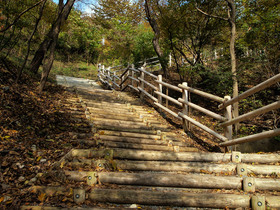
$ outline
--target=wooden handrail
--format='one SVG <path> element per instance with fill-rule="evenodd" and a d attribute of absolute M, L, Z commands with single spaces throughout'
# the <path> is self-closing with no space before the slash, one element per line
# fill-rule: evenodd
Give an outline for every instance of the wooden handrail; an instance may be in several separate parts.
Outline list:
<path fill-rule="evenodd" d="M 218 96 L 216 96 L 212 94 L 201 91 L 197 89 L 192 88 L 187 86 L 185 86 L 181 84 L 180 84 L 177 86 L 183 89 L 185 89 L 195 94 L 208 98 L 221 103 L 224 102 L 224 98 L 222 98 Z"/>
<path fill-rule="evenodd" d="M 171 89 L 175 90 L 179 92 L 182 92 L 182 89 L 178 87 L 167 83 L 162 81 L 156 80 L 154 81 L 156 82 L 163 85 L 164 86 L 165 86 Z"/>
<path fill-rule="evenodd" d="M 158 90 L 158 88 L 150 83 L 146 81 L 139 77 L 138 76 L 138 80 L 144 83 L 149 86 L 155 90 Z"/>
<path fill-rule="evenodd" d="M 234 119 L 220 124 L 222 126 L 226 126 L 234 124 L 248 119 L 252 118 L 261 114 L 263 114 L 276 109 L 280 108 L 280 101 L 278 101 L 273 103 L 258 109 L 242 115 Z"/>
<path fill-rule="evenodd" d="M 137 82 L 139 82 L 139 80 L 131 76 L 128 76 L 128 78 Z"/>
<path fill-rule="evenodd" d="M 228 139 L 225 137 L 212 130 L 206 126 L 196 121 L 190 117 L 189 117 L 186 115 L 180 112 L 179 111 L 178 115 L 188 121 L 202 129 L 212 135 L 223 141 L 227 141 Z"/>
<path fill-rule="evenodd" d="M 183 119 L 179 116 L 178 115 L 178 114 L 172 111 L 159 103 L 155 102 L 154 101 L 155 106 L 156 104 L 157 106 L 170 114 L 179 119 L 181 120 Z"/>
<path fill-rule="evenodd" d="M 153 100 L 153 101 L 158 102 L 158 99 L 153 96 L 146 91 L 139 87 L 137 88 L 147 96 Z"/>
<path fill-rule="evenodd" d="M 204 108 L 193 103 L 186 101 L 185 101 L 181 98 L 179 98 L 178 101 L 187 105 L 203 113 L 209 115 L 207 116 L 213 117 L 213 118 L 223 122 L 227 121 L 228 120 L 224 117 L 211 111 Z"/>
<path fill-rule="evenodd" d="M 241 94 L 239 96 L 235 97 L 230 100 L 223 103 L 224 104 L 219 105 L 219 108 L 222 109 L 225 107 L 233 104 L 240 101 L 241 100 L 248 97 L 249 96 L 264 89 L 265 89 L 278 82 L 280 82 L 280 73 L 273 77 L 263 82 L 258 85 L 257 85 Z"/>
<path fill-rule="evenodd" d="M 255 141 L 260 140 L 264 138 L 271 138 L 280 135 L 280 128 L 277 129 L 268 131 L 267 131 L 260 133 L 248 136 L 235 139 L 222 143 L 220 143 L 220 146 L 229 146 L 243 143 Z"/>
<path fill-rule="evenodd" d="M 162 93 L 158 91 L 155 91 L 154 93 L 161 96 L 166 99 L 174 103 L 175 104 L 179 105 L 181 108 L 182 105 L 179 101 L 173 98 Z"/>
<path fill-rule="evenodd" d="M 156 79 L 157 79 L 157 76 L 153 74 L 142 69 L 139 69 L 139 71 L 143 72 L 148 75 Z"/>

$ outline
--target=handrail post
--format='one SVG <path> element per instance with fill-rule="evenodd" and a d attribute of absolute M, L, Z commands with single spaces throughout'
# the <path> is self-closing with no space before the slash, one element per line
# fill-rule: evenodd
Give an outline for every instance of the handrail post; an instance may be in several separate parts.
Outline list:
<path fill-rule="evenodd" d="M 182 89 L 182 99 L 186 102 L 188 102 L 189 94 L 187 90 L 186 89 Z M 190 130 L 190 124 L 187 120 L 183 119 L 183 128 L 185 132 L 191 131 Z M 189 108 L 187 104 L 183 103 L 182 106 L 183 104 L 183 108 L 182 113 L 188 116 L 189 114 Z M 183 82 L 183 84 L 181 85 L 188 86 L 188 83 L 187 82 Z"/>
<path fill-rule="evenodd" d="M 232 120 L 232 105 L 228 105 L 230 106 L 225 107 L 225 117 L 228 121 Z M 230 126 L 226 126 L 224 130 L 225 136 L 228 140 L 231 140 L 232 138 L 232 125 L 228 125 Z M 224 97 L 225 101 L 227 101 L 231 99 L 231 97 L 230 96 L 226 96 Z M 232 150 L 232 146 L 231 147 L 230 145 L 229 150 Z"/>
<path fill-rule="evenodd" d="M 131 71 L 131 74 L 130 74 L 133 79 L 134 77 L 135 72 L 133 70 L 129 70 Z M 135 80 L 131 79 L 131 84 L 134 88 L 134 81 Z M 132 69 L 135 69 L 133 68 L 135 67 L 133 63 L 131 66 Z"/>
<path fill-rule="evenodd" d="M 107 70 L 108 80 L 108 84 L 110 87 L 110 76 L 111 78 L 110 72 L 110 68 L 112 67 L 108 67 Z"/>
<path fill-rule="evenodd" d="M 114 88 L 116 81 L 116 72 L 114 70 L 113 75 L 113 84 L 112 85 L 114 90 L 116 88 Z"/>
<path fill-rule="evenodd" d="M 162 84 L 160 83 L 158 83 L 158 90 L 161 94 L 162 92 Z M 162 104 L 162 96 L 158 95 L 158 103 L 161 104 Z M 158 80 L 160 82 L 162 82 L 162 75 L 158 75 L 157 81 Z"/>
<path fill-rule="evenodd" d="M 106 66 L 102 65 L 102 78 L 104 81 L 105 77 L 104 79 L 105 71 L 105 67 Z"/>
<path fill-rule="evenodd" d="M 145 75 L 146 74 L 142 71 L 146 69 L 144 68 L 146 67 L 142 66 L 141 69 L 142 70 L 140 74 L 140 77 L 142 80 L 141 80 L 140 81 L 140 87 L 143 91 L 144 89 L 144 82 L 142 81 L 143 79 L 144 80 Z M 140 99 L 143 100 L 144 98 L 144 94 L 141 90 L 140 92 Z"/>

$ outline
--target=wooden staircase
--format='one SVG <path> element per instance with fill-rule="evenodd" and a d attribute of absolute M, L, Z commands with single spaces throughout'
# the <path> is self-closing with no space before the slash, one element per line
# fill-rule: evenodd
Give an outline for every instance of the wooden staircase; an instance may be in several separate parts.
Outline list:
<path fill-rule="evenodd" d="M 78 99 L 69 99 L 66 103 L 73 114 L 73 118 L 79 120 L 79 116 L 85 115 L 91 123 L 90 132 L 73 133 L 73 141 L 81 148 L 74 148 L 59 161 L 55 163 L 50 171 L 37 175 L 38 179 L 45 180 L 51 177 L 55 177 L 56 181 L 48 181 L 48 186 L 41 181 L 42 185 L 35 185 L 30 188 L 30 192 L 48 197 L 48 202 L 44 202 L 44 206 L 36 205 L 36 201 L 29 206 L 22 206 L 22 209 L 81 209 L 106 209 L 110 208 L 123 209 L 129 208 L 140 209 L 179 209 L 183 207 L 226 209 L 238 208 L 251 209 L 280 208 L 280 154 L 242 154 L 238 152 L 226 153 L 210 153 L 196 146 L 194 142 L 188 141 L 180 133 L 161 118 L 153 109 L 143 106 L 134 98 L 124 93 L 113 91 L 96 89 L 89 91 L 77 90 Z M 59 203 L 51 198 L 60 197 Z M 74 109 L 72 105 L 79 107 Z"/>

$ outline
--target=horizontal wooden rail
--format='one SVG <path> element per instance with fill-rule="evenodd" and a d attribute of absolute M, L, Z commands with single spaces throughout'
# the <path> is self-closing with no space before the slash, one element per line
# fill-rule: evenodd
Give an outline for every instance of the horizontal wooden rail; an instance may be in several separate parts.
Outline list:
<path fill-rule="evenodd" d="M 248 119 L 252 118 L 261 114 L 263 114 L 276 109 L 280 108 L 280 101 L 278 101 L 271 104 L 258 109 L 245 114 L 238 117 L 232 120 L 222 123 L 221 126 L 226 126 L 234 124 Z"/>
<path fill-rule="evenodd" d="M 181 120 L 183 119 L 179 116 L 178 115 L 178 114 L 172 111 L 159 103 L 155 102 L 154 101 L 155 106 L 156 104 L 157 106 L 170 114 L 179 119 Z"/>
<path fill-rule="evenodd" d="M 227 121 L 228 120 L 224 117 L 211 111 L 204 108 L 193 103 L 186 101 L 181 98 L 179 98 L 178 101 L 187 105 L 207 115 L 214 118 L 215 119 L 216 119 L 223 122 Z"/>
<path fill-rule="evenodd" d="M 145 65 L 150 65 L 155 63 L 159 63 L 160 61 L 159 60 L 155 60 L 155 61 L 145 63 L 147 64 Z"/>
<path fill-rule="evenodd" d="M 164 86 L 168 87 L 170 89 L 177 90 L 175 91 L 182 92 L 182 89 L 177 87 L 177 86 L 172 85 L 164 82 L 162 81 L 157 80 L 154 82 L 156 82 L 163 85 Z"/>
<path fill-rule="evenodd" d="M 177 105 L 182 106 L 182 104 L 177 100 L 173 98 L 162 93 L 158 91 L 155 91 L 154 93 L 160 96 L 161 96 L 166 99 L 172 102 Z"/>
<path fill-rule="evenodd" d="M 113 81 L 113 78 L 108 75 L 105 76 L 110 80 Z"/>
<path fill-rule="evenodd" d="M 132 68 L 128 68 L 131 70 L 137 73 L 141 72 L 137 69 L 133 68 Z"/>
<path fill-rule="evenodd" d="M 153 100 L 153 101 L 158 102 L 158 99 L 153 96 L 143 89 L 139 87 L 137 88 L 147 96 Z"/>
<path fill-rule="evenodd" d="M 260 133 L 248 136 L 235 139 L 222 143 L 220 143 L 220 146 L 229 146 L 243 143 L 255 141 L 266 138 L 271 138 L 280 135 L 280 128 L 277 129 L 268 131 L 267 131 Z"/>
<path fill-rule="evenodd" d="M 128 78 L 137 82 L 139 82 L 139 80 L 131 76 L 128 76 Z"/>
<path fill-rule="evenodd" d="M 223 103 L 224 101 L 224 99 L 218 96 L 216 96 L 212 94 L 201 91 L 187 86 L 180 84 L 178 86 L 183 89 L 188 90 L 188 91 L 201 96 L 211 99 L 218 102 Z"/>
<path fill-rule="evenodd" d="M 156 79 L 157 79 L 157 76 L 149 72 L 142 69 L 139 69 L 139 71 L 143 72 L 148 75 Z"/>
<path fill-rule="evenodd" d="M 265 89 L 278 82 L 280 82 L 280 73 L 273 77 L 248 90 L 236 97 L 232 98 L 232 99 L 227 101 L 220 105 L 219 106 L 220 109 L 222 109 L 227 106 L 234 104 L 234 103 L 239 101 L 255 93 Z"/>
<path fill-rule="evenodd" d="M 121 78 L 116 75 L 111 76 L 119 80 L 121 80 L 119 79 Z"/>
<path fill-rule="evenodd" d="M 128 87 L 129 87 L 137 92 L 141 91 L 135 87 L 131 85 L 128 85 Z"/>
<path fill-rule="evenodd" d="M 112 81 L 113 84 L 119 88 L 121 87 L 116 83 L 117 82 Z"/>
<path fill-rule="evenodd" d="M 158 66 L 161 67 L 161 64 L 158 64 L 156 65 L 145 67 L 146 69 L 150 68 L 154 68 Z"/>
<path fill-rule="evenodd" d="M 117 66 L 111 67 L 111 69 L 121 67 L 124 65 L 119 65 Z"/>
<path fill-rule="evenodd" d="M 212 130 L 206 126 L 196 121 L 190 117 L 189 117 L 186 115 L 180 112 L 177 114 L 184 119 L 190 122 L 200 128 L 212 135 L 223 141 L 227 141 L 229 140 L 225 137 Z"/>
<path fill-rule="evenodd" d="M 158 88 L 150 83 L 139 77 L 138 76 L 138 80 L 139 80 L 145 84 L 151 87 L 152 89 L 157 90 L 158 90 Z"/>

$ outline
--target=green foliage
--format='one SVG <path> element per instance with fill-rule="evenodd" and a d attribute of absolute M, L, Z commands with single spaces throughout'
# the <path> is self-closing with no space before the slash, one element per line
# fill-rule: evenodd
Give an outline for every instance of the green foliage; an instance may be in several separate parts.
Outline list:
<path fill-rule="evenodd" d="M 52 78 L 55 78 L 55 75 L 63 75 L 75 77 L 93 79 L 93 80 L 97 79 L 97 67 L 94 65 L 88 65 L 87 63 L 83 62 L 78 62 L 66 63 L 58 61 L 55 61 L 53 65 L 53 68 L 51 74 Z"/>

